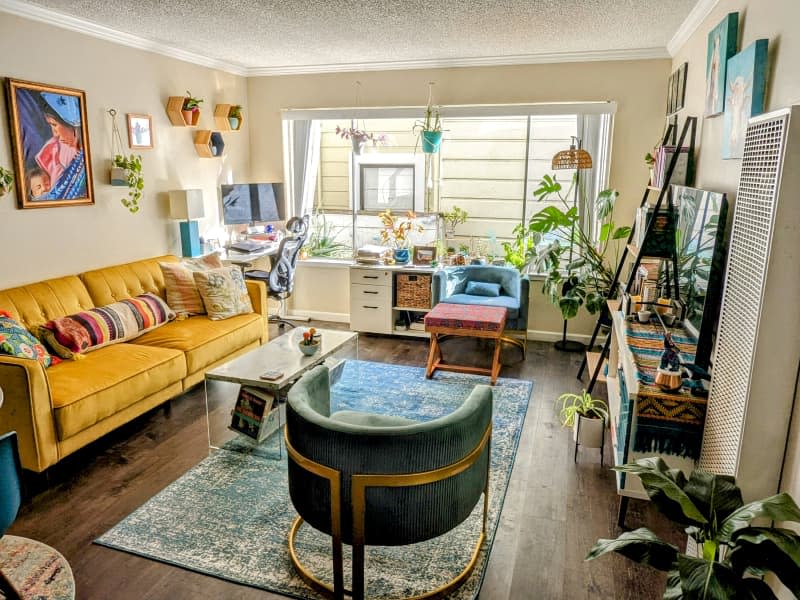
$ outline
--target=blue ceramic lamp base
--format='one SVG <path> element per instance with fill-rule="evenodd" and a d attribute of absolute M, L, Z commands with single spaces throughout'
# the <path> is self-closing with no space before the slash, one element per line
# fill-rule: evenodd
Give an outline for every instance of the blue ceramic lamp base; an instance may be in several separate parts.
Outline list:
<path fill-rule="evenodd" d="M 202 253 L 199 235 L 199 227 L 197 221 L 181 221 L 180 226 L 182 255 L 185 257 L 193 257 L 200 256 Z"/>

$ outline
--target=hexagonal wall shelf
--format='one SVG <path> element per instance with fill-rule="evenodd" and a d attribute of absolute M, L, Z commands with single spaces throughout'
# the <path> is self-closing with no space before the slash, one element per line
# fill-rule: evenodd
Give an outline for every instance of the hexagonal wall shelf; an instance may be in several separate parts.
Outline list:
<path fill-rule="evenodd" d="M 195 133 L 194 140 L 195 148 L 199 156 L 209 158 L 221 157 L 224 150 L 224 141 L 220 132 L 208 130 L 200 130 Z"/>

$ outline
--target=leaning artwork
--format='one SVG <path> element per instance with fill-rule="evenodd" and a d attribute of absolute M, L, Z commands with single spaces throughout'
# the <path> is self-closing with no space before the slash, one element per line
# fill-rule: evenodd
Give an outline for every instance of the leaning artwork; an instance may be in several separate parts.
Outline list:
<path fill-rule="evenodd" d="M 10 116 L 9 120 L 17 179 L 17 193 L 20 208 L 37 208 L 93 204 L 94 200 L 85 95 L 84 91 L 50 85 L 7 79 L 7 93 Z"/>
<path fill-rule="evenodd" d="M 705 116 L 714 116 L 722 113 L 724 109 L 725 96 L 726 68 L 728 59 L 736 53 L 738 30 L 739 12 L 731 12 L 708 34 L 706 86 Z"/>
<path fill-rule="evenodd" d="M 742 158 L 744 153 L 744 141 L 749 118 L 760 114 L 764 111 L 765 105 L 768 51 L 768 40 L 760 38 L 728 61 L 726 87 L 726 103 L 723 126 L 722 159 Z"/>

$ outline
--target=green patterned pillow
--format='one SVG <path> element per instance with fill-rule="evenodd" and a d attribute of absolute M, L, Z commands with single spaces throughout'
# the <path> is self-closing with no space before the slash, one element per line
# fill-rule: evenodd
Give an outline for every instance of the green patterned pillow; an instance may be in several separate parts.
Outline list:
<path fill-rule="evenodd" d="M 5 311 L 0 311 L 0 353 L 11 356 L 38 360 L 46 368 L 52 364 L 53 358 L 48 352 L 42 343 Z"/>
<path fill-rule="evenodd" d="M 234 266 L 193 272 L 193 276 L 207 313 L 210 320 L 223 320 L 239 314 L 253 313 L 253 309 L 243 276 L 240 269 Z"/>

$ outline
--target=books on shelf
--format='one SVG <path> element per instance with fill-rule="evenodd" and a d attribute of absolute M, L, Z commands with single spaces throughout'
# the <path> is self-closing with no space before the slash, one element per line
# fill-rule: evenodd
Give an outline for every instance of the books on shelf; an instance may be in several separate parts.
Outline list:
<path fill-rule="evenodd" d="M 660 146 L 657 150 L 653 167 L 653 186 L 660 188 L 664 187 L 667 170 L 674 154 L 679 151 L 678 158 L 669 182 L 669 184 L 686 185 L 688 172 L 689 158 L 689 148 L 685 146 L 678 150 L 677 146 Z"/>
<path fill-rule="evenodd" d="M 252 387 L 241 386 L 234 408 L 231 412 L 232 419 L 230 429 L 246 435 L 260 443 L 279 428 L 278 410 L 272 410 L 276 400 L 273 395 L 263 390 Z"/>

